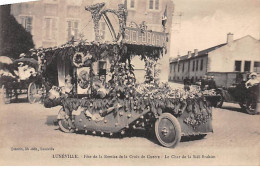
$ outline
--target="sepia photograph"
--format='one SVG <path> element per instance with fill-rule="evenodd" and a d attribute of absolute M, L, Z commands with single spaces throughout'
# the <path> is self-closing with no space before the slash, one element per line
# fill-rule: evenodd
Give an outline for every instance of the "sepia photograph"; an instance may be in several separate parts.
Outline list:
<path fill-rule="evenodd" d="M 260 0 L 16 0 L 0 2 L 0 166 L 260 166 Z"/>

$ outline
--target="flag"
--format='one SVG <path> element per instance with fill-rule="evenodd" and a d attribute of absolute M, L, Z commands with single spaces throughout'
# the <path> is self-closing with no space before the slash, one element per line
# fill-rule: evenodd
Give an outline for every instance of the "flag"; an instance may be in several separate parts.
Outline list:
<path fill-rule="evenodd" d="M 164 13 L 162 17 L 162 25 L 164 28 L 167 22 L 167 5 L 166 5 Z"/>

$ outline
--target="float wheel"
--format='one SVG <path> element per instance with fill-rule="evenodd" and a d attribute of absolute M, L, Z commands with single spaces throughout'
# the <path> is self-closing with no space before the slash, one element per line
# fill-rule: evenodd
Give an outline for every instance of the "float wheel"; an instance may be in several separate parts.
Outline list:
<path fill-rule="evenodd" d="M 245 112 L 251 115 L 255 115 L 257 113 L 256 110 L 257 103 L 255 101 L 251 101 L 247 100 L 245 105 L 244 108 Z"/>
<path fill-rule="evenodd" d="M 178 121 L 172 114 L 168 113 L 163 113 L 155 123 L 155 131 L 156 137 L 160 144 L 166 147 L 172 147 L 172 148 L 177 146 L 181 139 L 181 127 Z"/>
<path fill-rule="evenodd" d="M 68 120 L 64 117 L 66 117 L 66 112 L 62 109 L 64 108 L 61 108 L 58 113 L 58 123 L 60 130 L 66 133 L 71 133 L 74 131 L 70 129 L 70 126 Z"/>

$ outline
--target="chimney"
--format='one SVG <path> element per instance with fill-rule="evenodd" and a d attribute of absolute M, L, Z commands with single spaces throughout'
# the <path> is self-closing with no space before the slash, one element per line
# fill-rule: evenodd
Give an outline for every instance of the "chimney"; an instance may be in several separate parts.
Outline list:
<path fill-rule="evenodd" d="M 227 42 L 228 44 L 233 41 L 233 34 L 232 33 L 228 33 L 227 36 Z"/>
<path fill-rule="evenodd" d="M 191 51 L 188 51 L 188 58 L 191 58 Z"/>
<path fill-rule="evenodd" d="M 198 49 L 194 49 L 194 55 L 197 56 L 198 56 Z"/>

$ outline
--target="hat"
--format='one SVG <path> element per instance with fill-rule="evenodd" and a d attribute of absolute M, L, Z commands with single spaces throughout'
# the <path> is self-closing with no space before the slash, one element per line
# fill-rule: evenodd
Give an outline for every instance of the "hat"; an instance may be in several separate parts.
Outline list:
<path fill-rule="evenodd" d="M 249 75 L 249 79 L 250 78 L 253 76 L 257 76 L 257 73 L 253 72 Z"/>
<path fill-rule="evenodd" d="M 107 75 L 106 70 L 107 69 L 99 69 L 99 73 L 98 74 L 99 76 L 103 75 Z"/>

